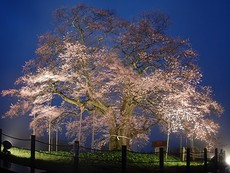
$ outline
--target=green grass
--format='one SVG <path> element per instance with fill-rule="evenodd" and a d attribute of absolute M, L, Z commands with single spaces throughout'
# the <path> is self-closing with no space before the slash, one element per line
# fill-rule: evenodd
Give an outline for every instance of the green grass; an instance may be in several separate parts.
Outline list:
<path fill-rule="evenodd" d="M 13 147 L 14 148 L 9 149 L 9 150 L 11 153 L 13 155 L 20 158 L 30 158 L 30 151 L 29 150 L 21 149 Z"/>
<path fill-rule="evenodd" d="M 79 166 L 80 172 L 93 172 L 97 169 L 97 172 L 120 172 L 121 168 L 121 151 L 113 151 L 109 152 L 90 152 L 80 153 L 79 158 Z M 73 171 L 74 160 L 73 159 L 73 153 L 63 151 L 53 152 L 55 151 L 50 152 L 46 151 L 36 151 L 35 156 L 36 161 L 35 163 L 37 168 L 43 169 L 56 172 L 65 170 L 65 173 Z M 135 153 L 127 151 L 127 172 L 152 172 L 157 169 L 158 169 L 159 165 L 159 158 L 157 154 L 153 154 Z M 24 165 L 30 165 L 30 151 L 25 149 L 11 148 L 10 150 L 11 154 L 10 159 L 13 162 L 18 163 Z M 178 157 L 173 156 L 169 155 L 167 159 L 164 163 L 166 172 L 173 172 L 173 170 L 180 170 L 184 172 L 186 168 L 186 162 L 181 162 Z M 195 169 L 202 169 L 203 163 L 199 162 L 191 162 L 191 166 Z"/>

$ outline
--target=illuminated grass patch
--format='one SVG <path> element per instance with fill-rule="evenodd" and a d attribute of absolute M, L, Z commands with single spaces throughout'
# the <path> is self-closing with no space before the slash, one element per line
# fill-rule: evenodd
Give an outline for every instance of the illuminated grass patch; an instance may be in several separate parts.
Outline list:
<path fill-rule="evenodd" d="M 86 162 L 84 161 L 91 162 L 121 162 L 121 151 L 113 151 L 109 152 L 84 152 L 80 153 L 79 158 L 80 162 Z M 46 151 L 37 151 L 36 150 L 35 155 L 36 160 L 39 160 L 56 162 L 73 163 L 73 153 L 64 151 L 54 151 L 50 152 Z M 152 166 L 157 166 L 159 163 L 159 159 L 157 154 L 151 154 L 127 152 L 127 162 L 128 164 L 139 165 L 148 164 Z M 20 158 L 24 158 L 29 159 L 30 157 L 30 150 L 15 148 L 11 148 L 10 151 L 13 156 Z M 164 163 L 166 167 L 167 166 L 185 166 L 187 162 L 181 162 L 179 158 L 174 156 L 169 155 L 167 159 Z M 191 165 L 195 165 L 194 166 L 204 164 L 201 162 L 191 162 Z"/>
<path fill-rule="evenodd" d="M 121 170 L 121 165 L 122 155 L 121 151 L 97 151 L 93 152 L 80 152 L 79 157 L 79 170 L 87 172 L 93 172 L 96 170 L 103 172 L 102 170 L 113 173 Z M 65 151 L 54 151 L 50 152 L 46 151 L 36 151 L 35 156 L 36 161 L 35 162 L 36 168 L 47 170 L 52 173 L 61 173 L 63 169 L 68 173 L 73 172 L 74 162 L 73 153 Z M 127 151 L 127 168 L 128 172 L 144 172 L 148 173 L 159 169 L 159 159 L 158 154 L 148 153 L 139 153 L 131 152 Z M 16 163 L 27 166 L 30 166 L 30 150 L 17 148 L 11 148 L 10 151 L 11 152 L 10 161 Z M 164 163 L 165 169 L 166 172 L 173 173 L 176 171 L 177 173 L 186 171 L 186 162 L 181 162 L 179 158 L 172 155 L 169 155 L 167 159 Z M 197 169 L 203 171 L 203 162 L 191 162 L 192 169 Z"/>

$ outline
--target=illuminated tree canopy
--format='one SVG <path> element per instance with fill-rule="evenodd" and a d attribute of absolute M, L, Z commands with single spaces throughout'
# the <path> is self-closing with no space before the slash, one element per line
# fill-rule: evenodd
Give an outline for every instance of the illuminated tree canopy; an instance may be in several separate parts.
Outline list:
<path fill-rule="evenodd" d="M 187 40 L 169 37 L 165 31 L 169 24 L 169 18 L 165 15 L 158 12 L 150 12 L 144 14 L 132 22 L 118 17 L 111 11 L 92 8 L 83 4 L 70 9 L 65 8 L 56 10 L 55 21 L 56 27 L 54 31 L 43 35 L 39 37 L 39 45 L 36 51 L 36 57 L 27 62 L 24 67 L 24 74 L 16 80 L 16 88 L 2 91 L 3 96 L 9 95 L 18 98 L 17 102 L 11 105 L 5 117 L 11 117 L 21 115 L 28 115 L 32 116 L 30 127 L 34 129 L 36 134 L 41 134 L 48 128 L 46 122 L 52 122 L 56 128 L 60 128 L 62 122 L 66 121 L 66 117 L 72 117 L 66 123 L 67 135 L 83 140 L 91 134 L 95 137 L 95 147 L 100 147 L 108 143 L 110 149 L 118 149 L 123 145 L 127 145 L 130 149 L 134 143 L 141 145 L 149 141 L 149 135 L 152 127 L 158 125 L 166 132 L 169 126 L 171 132 L 183 134 L 207 142 L 211 147 L 215 145 L 215 137 L 220 126 L 213 120 L 212 115 L 220 115 L 224 110 L 211 96 L 211 89 L 200 84 L 202 76 L 196 62 L 196 54 Z M 57 103 L 55 99 L 61 99 L 62 103 Z"/>

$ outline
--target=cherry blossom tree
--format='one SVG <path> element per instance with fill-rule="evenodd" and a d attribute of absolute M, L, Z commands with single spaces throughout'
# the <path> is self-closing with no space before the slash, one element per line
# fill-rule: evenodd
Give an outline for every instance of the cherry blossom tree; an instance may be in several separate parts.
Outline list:
<path fill-rule="evenodd" d="M 194 138 L 206 142 L 208 148 L 213 148 L 217 142 L 217 133 L 220 128 L 218 124 L 213 121 L 210 114 L 216 112 L 217 116 L 223 111 L 216 101 L 212 100 L 210 96 L 210 88 L 204 87 L 200 88 L 196 88 L 189 86 L 184 88 L 185 90 L 178 93 L 173 93 L 173 94 L 164 98 L 162 102 L 158 104 L 158 112 L 164 121 L 160 125 L 162 130 L 169 135 L 171 133 L 185 134 L 189 138 Z"/>
<path fill-rule="evenodd" d="M 196 54 L 187 40 L 169 37 L 165 32 L 169 22 L 169 18 L 163 14 L 154 12 L 144 14 L 138 19 L 131 22 L 117 17 L 112 11 L 95 9 L 85 5 L 81 4 L 71 9 L 60 9 L 56 11 L 56 27 L 54 32 L 42 35 L 39 39 L 39 46 L 36 51 L 37 57 L 27 62 L 24 67 L 24 75 L 16 80 L 17 88 L 2 91 L 3 96 L 9 95 L 18 98 L 17 103 L 10 106 L 6 116 L 15 116 L 24 114 L 34 115 L 31 124 L 38 133 L 48 127 L 43 122 L 48 120 L 56 122 L 71 114 L 75 118 L 67 124 L 67 135 L 83 140 L 88 135 L 92 134 L 92 140 L 96 136 L 95 146 L 101 146 L 109 143 L 109 149 L 119 149 L 123 145 L 127 145 L 129 149 L 133 143 L 143 144 L 149 141 L 149 134 L 152 126 L 159 125 L 164 129 L 170 126 L 170 131 L 175 132 L 181 131 L 188 136 L 192 135 L 206 142 L 217 133 L 219 126 L 212 119 L 213 114 L 221 115 L 222 107 L 212 99 L 210 89 L 201 86 L 201 73 L 196 64 Z M 50 105 L 50 101 L 54 100 L 53 96 L 63 100 L 59 106 Z"/>

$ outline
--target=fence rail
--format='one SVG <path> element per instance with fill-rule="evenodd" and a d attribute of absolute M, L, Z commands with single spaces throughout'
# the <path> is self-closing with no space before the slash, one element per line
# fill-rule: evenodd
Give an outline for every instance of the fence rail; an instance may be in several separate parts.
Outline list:
<path fill-rule="evenodd" d="M 35 135 L 31 135 L 31 139 L 23 139 L 15 137 L 2 133 L 2 129 L 0 129 L 0 144 L 3 144 L 3 137 L 11 138 L 11 139 L 23 141 L 30 143 L 30 166 L 32 171 L 36 165 L 36 153 L 44 153 L 53 155 L 57 156 L 72 158 L 73 162 L 73 169 L 75 172 L 79 169 L 79 165 L 81 164 L 80 160 L 89 162 L 93 163 L 94 162 L 98 163 L 98 162 L 110 164 L 115 163 L 117 170 L 120 166 L 121 173 L 125 173 L 128 167 L 132 167 L 129 165 L 139 164 L 154 165 L 159 168 L 157 168 L 158 172 L 163 173 L 165 169 L 165 163 L 170 162 L 175 162 L 175 160 L 169 160 L 165 158 L 166 153 L 163 150 L 163 148 L 160 148 L 159 153 L 141 153 L 132 151 L 128 151 L 126 146 L 122 146 L 122 151 L 121 149 L 119 158 L 110 159 L 91 158 L 90 155 L 87 157 L 80 157 L 81 149 L 88 150 L 90 152 L 94 151 L 94 153 L 100 155 L 100 153 L 104 154 L 108 152 L 113 152 L 115 151 L 96 150 L 82 146 L 80 146 L 78 141 L 75 141 L 73 145 L 61 145 L 64 146 L 72 147 L 72 151 L 65 155 L 60 155 L 57 153 L 45 152 L 36 150 L 36 144 L 51 145 L 44 142 L 37 140 L 36 139 Z M 191 162 L 195 159 L 200 159 L 203 165 L 203 169 L 205 173 L 209 172 L 208 167 L 208 153 L 206 148 L 200 152 L 193 152 L 188 147 L 184 153 L 179 153 L 179 156 L 184 155 L 183 158 L 186 158 L 185 161 L 186 172 L 189 173 L 191 172 Z M 135 155 L 136 154 L 149 154 L 153 155 L 159 159 L 157 161 L 153 159 L 145 162 L 141 161 L 132 161 L 126 158 L 131 155 Z M 213 161 L 214 168 L 215 173 L 219 167 L 220 163 L 218 152 L 218 149 L 215 149 Z M 3 152 L 1 147 L 0 154 L 1 159 L 4 159 L 3 155 L 7 154 Z M 175 157 L 177 161 L 179 162 L 178 157 Z M 178 153 L 173 153 L 177 155 Z"/>

